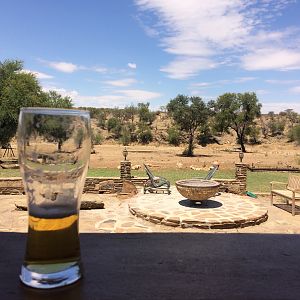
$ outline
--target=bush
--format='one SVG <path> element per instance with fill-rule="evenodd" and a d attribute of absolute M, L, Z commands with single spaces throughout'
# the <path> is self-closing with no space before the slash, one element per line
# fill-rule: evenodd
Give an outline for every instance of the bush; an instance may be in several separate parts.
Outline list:
<path fill-rule="evenodd" d="M 268 126 L 270 130 L 272 136 L 281 135 L 283 134 L 285 126 L 285 122 L 283 121 L 275 121 L 274 119 L 272 120 L 268 123 Z"/>
<path fill-rule="evenodd" d="M 114 128 L 119 127 L 117 126 L 121 124 L 120 123 L 118 119 L 113 117 L 111 118 L 107 121 L 107 129 L 109 132 L 113 130 Z"/>
<path fill-rule="evenodd" d="M 93 131 L 92 136 L 92 144 L 94 145 L 98 145 L 102 144 L 103 140 L 103 136 L 99 133 L 94 133 Z"/>
<path fill-rule="evenodd" d="M 289 135 L 289 137 L 290 141 L 294 141 L 298 144 L 300 145 L 300 125 L 296 125 L 298 126 L 293 127 L 290 132 Z"/>
<path fill-rule="evenodd" d="M 125 127 L 123 128 L 122 128 L 120 141 L 124 146 L 128 146 L 130 144 L 131 140 L 131 134 L 129 129 Z"/>
<path fill-rule="evenodd" d="M 251 144 L 260 144 L 259 137 L 260 131 L 258 127 L 256 126 L 251 126 L 253 127 L 249 127 L 247 131 L 247 134 L 249 138 L 248 142 Z"/>
<path fill-rule="evenodd" d="M 170 127 L 168 130 L 168 135 L 167 140 L 169 143 L 170 144 L 175 146 L 179 146 L 180 144 L 180 131 L 175 127 Z"/>
<path fill-rule="evenodd" d="M 153 141 L 153 136 L 151 130 L 149 126 L 143 123 L 140 123 L 137 137 L 138 137 L 138 141 L 143 144 L 147 144 Z"/>
<path fill-rule="evenodd" d="M 202 147 L 206 147 L 209 144 L 218 143 L 218 140 L 215 138 L 211 128 L 210 129 L 209 125 L 202 125 L 199 131 L 198 137 L 197 135 L 198 144 L 202 146 Z"/>

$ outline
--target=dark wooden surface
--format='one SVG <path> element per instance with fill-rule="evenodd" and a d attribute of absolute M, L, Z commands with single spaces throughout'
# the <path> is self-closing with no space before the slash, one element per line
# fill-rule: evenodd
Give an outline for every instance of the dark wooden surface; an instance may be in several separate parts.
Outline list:
<path fill-rule="evenodd" d="M 0 233 L 0 299 L 143 299 L 296 299 L 300 299 L 300 235 L 232 234 L 195 234 L 191 233 L 149 234 L 81 234 L 81 245 L 85 278 L 78 283 L 68 287 L 49 291 L 36 290 L 23 286 L 19 281 L 18 276 L 23 257 L 26 239 L 26 234 L 10 233 Z"/>

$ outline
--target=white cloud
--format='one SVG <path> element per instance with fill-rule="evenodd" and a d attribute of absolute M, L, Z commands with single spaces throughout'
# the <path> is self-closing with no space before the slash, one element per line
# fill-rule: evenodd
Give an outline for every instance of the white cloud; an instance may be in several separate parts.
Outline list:
<path fill-rule="evenodd" d="M 296 86 L 292 88 L 289 90 L 289 91 L 296 94 L 300 94 L 300 86 Z"/>
<path fill-rule="evenodd" d="M 25 73 L 31 73 L 35 75 L 37 77 L 35 78 L 42 79 L 52 79 L 53 77 L 53 76 L 48 74 L 37 71 L 30 70 L 24 69 L 25 70 L 21 70 Z"/>
<path fill-rule="evenodd" d="M 48 62 L 48 65 L 52 68 L 59 71 L 67 73 L 72 73 L 78 70 L 79 68 L 78 66 L 72 63 L 66 62 L 62 62 L 62 61 L 60 62 Z"/>
<path fill-rule="evenodd" d="M 287 109 L 292 109 L 296 112 L 300 113 L 300 102 L 287 102 L 283 100 L 278 100 L 278 102 L 262 102 L 262 113 L 267 113 L 271 111 L 273 111 L 276 113 L 278 113 Z"/>
<path fill-rule="evenodd" d="M 216 67 L 216 64 L 212 61 L 208 59 L 196 57 L 181 57 L 183 58 L 178 58 L 174 60 L 166 66 L 161 68 L 160 71 L 168 73 L 168 77 L 175 79 L 187 79 L 190 77 L 197 75 L 200 70 L 211 69 Z"/>
<path fill-rule="evenodd" d="M 131 89 L 129 90 L 121 90 L 117 91 L 130 99 L 134 99 L 138 101 L 142 101 L 146 100 L 146 101 L 154 99 L 159 97 L 162 96 L 160 93 L 143 90 Z"/>
<path fill-rule="evenodd" d="M 152 0 L 135 0 L 136 4 L 140 10 L 140 14 L 146 18 L 139 17 L 140 22 L 145 19 L 145 23 L 149 23 L 147 12 L 151 14 L 156 21 L 152 25 L 159 34 L 155 36 L 160 39 L 160 45 L 164 51 L 176 56 L 166 67 L 162 67 L 160 71 L 167 72 L 169 78 L 184 79 L 196 75 L 203 70 L 213 67 L 240 63 L 240 57 L 244 54 L 242 66 L 250 70 L 253 56 L 258 57 L 255 49 L 264 49 L 275 45 L 277 50 L 281 48 L 287 52 L 289 48 L 298 47 L 297 38 L 290 38 L 299 36 L 299 28 L 286 28 L 281 31 L 271 31 L 267 25 L 289 4 L 293 2 L 288 0 L 276 0 L 276 4 L 270 0 L 258 1 L 236 0 L 211 0 L 207 1 L 193 0 L 174 0 L 170 1 Z M 260 69 L 269 68 L 273 69 L 292 68 L 292 62 L 298 59 L 291 57 L 293 53 L 288 53 L 291 62 L 286 64 L 280 63 L 257 64 L 253 68 Z M 196 66 L 192 64 L 188 65 L 186 61 L 197 61 Z M 149 24 L 142 26 L 148 28 Z M 287 44 L 287 40 L 292 41 Z M 201 59 L 204 63 L 199 63 Z"/>
<path fill-rule="evenodd" d="M 260 49 L 256 50 L 251 53 L 244 56 L 241 59 L 243 67 L 247 70 L 293 70 L 300 69 L 300 51 L 288 49 L 275 49 L 269 48 L 267 49 Z"/>
<path fill-rule="evenodd" d="M 124 79 L 116 80 L 105 81 L 103 82 L 109 85 L 115 86 L 118 87 L 126 87 L 131 85 L 136 82 L 136 80 L 132 78 L 128 78 Z"/>
<path fill-rule="evenodd" d="M 271 93 L 267 90 L 263 89 L 259 89 L 255 91 L 257 95 L 261 96 L 259 95 L 265 95 Z"/>
<path fill-rule="evenodd" d="M 271 80 L 266 80 L 264 81 L 270 84 L 276 84 L 287 85 L 300 83 L 300 80 L 285 80 L 269 79 Z"/>
<path fill-rule="evenodd" d="M 42 88 L 44 90 L 42 91 L 49 92 L 51 89 L 51 91 L 55 91 L 59 94 L 64 97 L 68 96 L 73 99 L 79 95 L 78 91 L 74 90 L 67 90 L 63 88 L 59 88 L 54 86 L 46 86 Z"/>
<path fill-rule="evenodd" d="M 160 98 L 161 94 L 156 92 L 144 90 L 131 89 L 117 90 L 111 91 L 111 93 L 102 95 L 81 95 L 78 91 L 74 90 L 68 90 L 60 87 L 50 86 L 44 86 L 43 90 L 47 92 L 51 90 L 55 91 L 64 97 L 67 96 L 71 97 L 76 107 L 82 106 L 89 107 L 87 106 L 98 107 L 111 107 L 109 108 L 118 107 L 124 107 L 131 103 L 136 103 L 145 101 L 149 101 L 153 99 Z"/>
<path fill-rule="evenodd" d="M 127 63 L 128 67 L 132 69 L 136 69 L 137 67 L 138 66 L 134 63 L 128 63 L 128 65 Z"/>
<path fill-rule="evenodd" d="M 107 73 L 108 69 L 104 67 L 96 67 L 91 70 L 94 70 L 95 72 L 102 73 Z"/>

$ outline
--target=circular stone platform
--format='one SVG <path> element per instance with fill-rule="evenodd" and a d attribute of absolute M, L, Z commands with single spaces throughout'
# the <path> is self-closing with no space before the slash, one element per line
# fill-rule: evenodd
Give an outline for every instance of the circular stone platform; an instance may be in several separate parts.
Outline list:
<path fill-rule="evenodd" d="M 171 195 L 163 194 L 139 194 L 133 199 L 129 205 L 129 209 L 132 214 L 136 216 L 157 224 L 183 228 L 194 227 L 204 229 L 224 229 L 250 226 L 259 224 L 267 220 L 268 216 L 267 209 L 261 205 L 254 199 L 247 196 L 241 196 L 229 193 L 222 193 L 203 202 L 199 205 L 188 200 L 179 194 L 175 187 L 171 187 L 172 192 Z"/>

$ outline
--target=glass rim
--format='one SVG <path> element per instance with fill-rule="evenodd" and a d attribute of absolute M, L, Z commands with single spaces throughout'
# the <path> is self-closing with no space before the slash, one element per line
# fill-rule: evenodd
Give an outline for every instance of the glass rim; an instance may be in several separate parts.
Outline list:
<path fill-rule="evenodd" d="M 74 109 L 60 108 L 40 107 L 23 107 L 20 109 L 20 113 L 40 114 L 51 115 L 83 115 L 90 116 L 90 112 L 86 110 Z"/>

